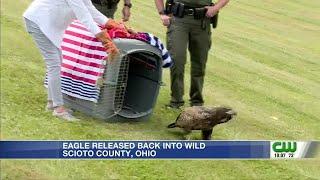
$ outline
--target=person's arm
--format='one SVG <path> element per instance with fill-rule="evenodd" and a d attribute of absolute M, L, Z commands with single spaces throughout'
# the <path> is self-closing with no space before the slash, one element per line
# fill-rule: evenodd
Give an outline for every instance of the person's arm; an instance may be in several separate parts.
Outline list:
<path fill-rule="evenodd" d="M 169 16 L 165 14 L 164 7 L 164 1 L 162 0 L 155 0 L 156 7 L 160 15 L 160 18 L 164 26 L 169 26 L 170 24 L 170 20 L 171 16 L 170 18 Z"/>
<path fill-rule="evenodd" d="M 122 10 L 123 18 L 122 17 L 123 21 L 129 21 L 131 13 L 130 11 L 131 7 L 132 3 L 131 5 L 131 0 L 124 0 L 124 5 Z"/>
<path fill-rule="evenodd" d="M 95 36 L 102 44 L 106 49 L 106 50 L 109 55 L 110 59 L 113 59 L 114 56 L 119 53 L 119 51 L 108 34 L 105 30 L 102 31 L 98 26 L 94 20 L 91 14 L 87 5 L 88 5 L 89 0 L 66 0 L 66 1 L 75 14 L 76 18 L 87 27 L 89 31 L 95 35 Z M 100 23 L 104 25 L 105 24 L 107 25 L 113 22 L 110 20 L 106 17 L 104 16 L 98 19 L 96 15 L 94 15 L 99 22 L 100 20 Z M 89 4 L 93 6 L 91 2 L 91 0 Z"/>
<path fill-rule="evenodd" d="M 220 9 L 221 9 L 230 1 L 228 0 L 220 0 L 213 6 L 207 6 L 206 8 L 208 9 L 206 15 L 208 17 L 212 17 L 218 13 Z"/>
<path fill-rule="evenodd" d="M 104 27 L 109 29 L 117 27 L 122 28 L 124 27 L 119 23 L 112 19 L 109 19 L 99 11 L 98 11 L 92 3 L 91 0 L 83 0 L 86 6 L 95 22 Z"/>
<path fill-rule="evenodd" d="M 95 22 L 93 18 L 84 1 L 80 0 L 66 0 L 66 1 L 71 9 L 72 9 L 77 19 L 87 27 L 89 31 L 95 35 L 101 32 L 101 30 Z M 105 24 L 108 20 L 108 18 L 104 16 L 103 21 L 106 21 L 100 24 Z M 101 20 L 102 22 L 102 19 Z"/>
<path fill-rule="evenodd" d="M 95 6 L 93 5 L 91 0 L 85 0 L 84 2 L 88 9 L 91 15 L 95 22 L 96 22 L 101 25 L 105 25 L 108 20 L 108 18 L 95 8 Z"/>

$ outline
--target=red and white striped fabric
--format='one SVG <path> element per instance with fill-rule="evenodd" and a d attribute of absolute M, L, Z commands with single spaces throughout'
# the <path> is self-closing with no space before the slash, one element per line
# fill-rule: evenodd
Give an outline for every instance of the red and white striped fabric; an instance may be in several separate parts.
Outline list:
<path fill-rule="evenodd" d="M 97 84 L 98 79 L 102 77 L 104 72 L 107 54 L 101 42 L 98 41 L 92 33 L 87 30 L 87 28 L 78 21 L 74 21 L 66 30 L 63 39 L 62 46 L 61 44 L 62 54 L 63 58 L 61 68 L 61 75 L 62 93 L 75 97 L 86 100 L 97 102 L 99 95 L 100 90 Z"/>

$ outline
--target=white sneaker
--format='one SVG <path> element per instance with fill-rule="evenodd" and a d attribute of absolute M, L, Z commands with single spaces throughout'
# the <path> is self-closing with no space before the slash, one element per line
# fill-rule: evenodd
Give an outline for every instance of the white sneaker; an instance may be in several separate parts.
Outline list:
<path fill-rule="evenodd" d="M 48 102 L 45 108 L 45 111 L 49 112 L 47 111 L 53 111 L 54 109 L 53 104 Z"/>
<path fill-rule="evenodd" d="M 61 119 L 71 122 L 80 121 L 80 120 L 76 118 L 69 112 L 68 111 L 58 112 L 54 110 L 52 114 L 54 115 L 52 116 L 55 116 Z"/>
<path fill-rule="evenodd" d="M 54 109 L 53 104 L 51 103 L 47 103 L 46 108 L 45 106 L 45 111 L 48 112 L 55 110 Z M 66 109 L 68 113 L 69 112 L 71 115 L 74 111 L 71 109 Z"/>

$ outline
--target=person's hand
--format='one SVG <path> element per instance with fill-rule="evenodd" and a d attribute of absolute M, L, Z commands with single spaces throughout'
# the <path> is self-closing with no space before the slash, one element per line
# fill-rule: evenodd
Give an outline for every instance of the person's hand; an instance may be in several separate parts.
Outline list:
<path fill-rule="evenodd" d="M 112 20 L 114 19 L 109 19 L 105 26 L 106 29 L 109 30 L 114 29 L 118 29 L 122 30 L 127 33 L 132 34 L 136 34 L 136 32 L 130 27 L 126 26 L 126 25 L 123 20 L 116 22 L 118 21 Z"/>
<path fill-rule="evenodd" d="M 129 34 L 137 34 L 137 33 L 134 29 L 129 26 L 125 25 L 125 28 Z"/>
<path fill-rule="evenodd" d="M 122 19 L 124 22 L 129 21 L 130 15 L 131 15 L 130 8 L 128 6 L 124 6 L 122 10 L 122 15 L 123 15 Z"/>
<path fill-rule="evenodd" d="M 125 30 L 130 34 L 136 34 L 136 31 L 131 28 L 131 27 L 126 25 L 124 21 L 120 21 L 120 24 L 124 30 Z"/>
<path fill-rule="evenodd" d="M 206 17 L 210 18 L 214 16 L 218 13 L 219 9 L 214 6 L 206 6 L 205 8 L 207 9 L 206 16 Z"/>
<path fill-rule="evenodd" d="M 160 18 L 164 26 L 169 26 L 170 25 L 170 21 L 171 17 L 167 15 L 162 14 L 161 16 L 160 14 Z"/>
<path fill-rule="evenodd" d="M 115 56 L 119 54 L 119 50 L 113 42 L 108 33 L 106 30 L 104 30 L 94 36 L 102 43 L 102 44 L 106 50 L 106 51 L 108 54 L 109 59 L 112 60 L 113 60 Z"/>
<path fill-rule="evenodd" d="M 125 28 L 122 26 L 124 25 L 120 23 L 115 21 L 116 20 L 110 19 L 109 19 L 105 25 L 105 28 L 109 29 L 118 28 Z"/>

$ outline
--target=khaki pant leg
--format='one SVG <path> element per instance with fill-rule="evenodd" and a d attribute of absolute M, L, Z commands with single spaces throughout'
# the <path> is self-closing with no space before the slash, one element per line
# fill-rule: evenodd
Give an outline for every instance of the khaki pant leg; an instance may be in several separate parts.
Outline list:
<path fill-rule="evenodd" d="M 167 32 L 167 43 L 168 49 L 174 61 L 174 63 L 170 70 L 171 86 L 171 103 L 174 104 L 180 104 L 180 105 L 184 104 L 183 96 L 184 94 L 184 75 L 186 60 L 186 54 L 187 46 L 189 39 L 189 27 L 184 24 L 180 22 L 178 23 L 174 20 L 173 20 L 170 25 Z"/>
<path fill-rule="evenodd" d="M 205 72 L 206 64 L 208 56 L 208 51 L 210 50 L 211 44 L 211 27 L 209 21 L 203 23 L 206 25 L 205 28 L 201 28 L 201 26 L 193 26 L 190 32 L 190 37 L 189 48 L 191 60 L 191 79 L 190 94 L 189 92 L 190 97 L 190 101 L 191 105 L 201 105 L 205 102 L 204 101 L 202 93 L 204 81 Z"/>

